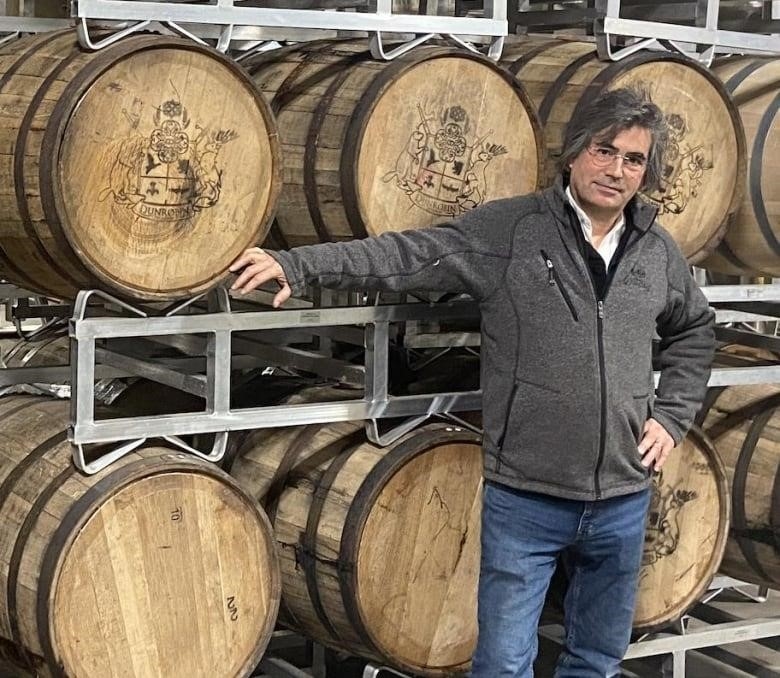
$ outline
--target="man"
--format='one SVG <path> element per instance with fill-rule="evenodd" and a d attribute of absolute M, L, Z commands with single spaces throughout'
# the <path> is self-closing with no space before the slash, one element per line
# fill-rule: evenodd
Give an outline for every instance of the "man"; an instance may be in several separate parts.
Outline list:
<path fill-rule="evenodd" d="M 307 282 L 346 289 L 467 291 L 479 302 L 482 315 L 482 370 L 484 438 L 485 487 L 482 520 L 482 555 L 479 588 L 479 638 L 471 678 L 530 677 L 537 648 L 537 626 L 547 588 L 559 555 L 566 566 L 570 582 L 565 601 L 565 646 L 556 668 L 556 678 L 583 678 L 615 675 L 629 642 L 652 470 L 659 470 L 688 430 L 704 394 L 714 347 L 713 315 L 672 238 L 655 222 L 656 211 L 635 197 L 638 190 L 658 187 L 667 132 L 662 112 L 642 93 L 626 88 L 605 93 L 575 114 L 567 129 L 561 161 L 561 175 L 552 188 L 532 195 L 490 202 L 448 225 L 346 243 L 317 245 L 270 254 L 256 248 L 246 252 L 230 270 L 242 270 L 232 289 L 246 292 L 274 278 L 281 287 L 273 302 L 276 307 Z M 654 396 L 651 356 L 654 333 L 660 335 L 660 383 Z"/>

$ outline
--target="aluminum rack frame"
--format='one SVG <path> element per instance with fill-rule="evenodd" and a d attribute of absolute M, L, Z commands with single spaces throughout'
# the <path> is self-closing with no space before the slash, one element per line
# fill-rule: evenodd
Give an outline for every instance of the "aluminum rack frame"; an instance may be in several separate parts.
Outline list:
<path fill-rule="evenodd" d="M 79 36 L 83 46 L 89 49 L 99 48 L 135 30 L 140 30 L 155 21 L 198 40 L 196 36 L 182 27 L 187 24 L 223 27 L 216 48 L 226 51 L 234 37 L 234 30 L 238 27 L 254 26 L 267 28 L 318 31 L 324 30 L 366 32 L 370 34 L 372 55 L 378 59 L 390 59 L 437 35 L 447 38 L 468 49 L 478 51 L 471 42 L 479 40 L 488 41 L 488 56 L 496 60 L 500 57 L 508 27 L 506 12 L 506 0 L 485 0 L 482 17 L 465 17 L 399 14 L 392 12 L 392 0 L 377 0 L 375 12 L 348 12 L 327 10 L 237 6 L 233 0 L 216 0 L 209 4 L 198 4 L 183 2 L 153 2 L 145 0 L 72 0 L 72 15 L 78 19 Z M 87 20 L 108 20 L 132 23 L 118 34 L 98 43 L 92 42 L 89 32 Z M 413 34 L 418 36 L 401 47 L 388 52 L 383 48 L 383 36 L 388 33 Z"/>
<path fill-rule="evenodd" d="M 432 415 L 481 408 L 481 391 L 462 391 L 397 397 L 388 393 L 390 324 L 423 320 L 478 319 L 478 308 L 475 302 L 461 301 L 442 303 L 403 303 L 371 306 L 327 307 L 232 313 L 226 289 L 217 289 L 215 312 L 180 316 L 179 312 L 191 308 L 195 298 L 170 309 L 165 315 L 152 317 L 145 312 L 99 291 L 82 291 L 77 298 L 69 329 L 71 341 L 71 420 L 70 439 L 74 446 L 74 463 L 84 472 L 93 473 L 130 451 L 125 445 L 90 465 L 85 459 L 84 445 L 133 440 L 136 447 L 149 437 L 166 437 L 193 453 L 178 437 L 189 434 L 217 433 L 215 448 L 204 457 L 215 462 L 222 457 L 228 431 L 365 419 L 369 439 L 384 446 Z M 357 400 L 230 409 L 231 351 L 232 334 L 236 332 L 346 326 L 363 326 L 365 352 L 364 397 Z M 98 339 L 194 335 L 206 335 L 206 375 L 190 377 L 206 400 L 205 412 L 95 421 L 94 390 Z M 703 287 L 711 304 L 761 304 L 761 310 L 780 318 L 780 285 Z M 780 383 L 780 365 L 714 368 L 709 384 L 715 386 L 738 384 Z M 87 317 L 87 308 L 93 296 L 123 308 L 135 317 Z M 146 374 L 140 361 L 131 366 L 136 374 L 169 384 L 180 378 L 172 367 L 150 363 Z M 407 421 L 385 433 L 379 432 L 379 419 L 403 416 Z"/>
<path fill-rule="evenodd" d="M 477 307 L 473 302 L 431 305 L 422 303 L 231 313 L 227 291 L 219 289 L 217 312 L 192 315 L 178 315 L 192 300 L 158 317 L 150 317 L 143 311 L 99 291 L 83 291 L 78 294 L 69 328 L 71 343 L 71 424 L 69 438 L 73 444 L 74 464 L 85 473 L 95 473 L 130 452 L 151 437 L 162 437 L 192 453 L 215 462 L 221 460 L 229 431 L 365 419 L 368 438 L 380 445 L 388 444 L 432 415 L 481 408 L 481 391 L 466 391 L 407 396 L 388 395 L 388 371 L 390 323 L 434 317 L 442 320 L 476 317 Z M 231 336 L 233 332 L 349 325 L 365 325 L 365 379 L 364 398 L 357 400 L 234 409 L 230 409 Z M 177 335 L 202 334 L 207 335 L 206 374 L 202 379 L 206 408 L 205 412 L 102 420 L 95 420 L 94 387 L 98 339 Z M 87 307 L 93 296 L 120 306 L 136 317 L 86 317 Z M 184 444 L 179 435 L 217 433 L 217 439 L 211 452 L 205 454 Z M 85 444 L 128 441 L 93 462 L 86 461 Z M 386 432 L 380 432 L 378 419 L 401 416 L 405 421 Z M 167 367 L 150 364 L 148 377 L 157 380 Z"/>
<path fill-rule="evenodd" d="M 700 13 L 704 20 L 702 26 L 683 26 L 670 23 L 620 18 L 621 0 L 597 0 L 596 8 L 604 14 L 594 21 L 594 27 L 599 55 L 602 59 L 617 61 L 641 49 L 660 46 L 696 58 L 709 65 L 717 52 L 727 52 L 780 54 L 780 35 L 768 35 L 718 29 L 719 0 L 699 0 L 706 10 Z M 636 38 L 640 41 L 620 49 L 614 49 L 612 39 L 618 36 Z M 697 51 L 699 45 L 706 46 L 701 53 Z"/>

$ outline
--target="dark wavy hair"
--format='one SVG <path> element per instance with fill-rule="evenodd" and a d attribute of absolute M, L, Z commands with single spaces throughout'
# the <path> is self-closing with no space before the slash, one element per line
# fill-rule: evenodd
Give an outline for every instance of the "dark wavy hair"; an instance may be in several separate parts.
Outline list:
<path fill-rule="evenodd" d="M 571 161 L 587 148 L 593 141 L 610 142 L 620 133 L 634 126 L 645 128 L 650 132 L 652 140 L 642 189 L 649 192 L 658 189 L 660 185 L 668 139 L 668 124 L 665 116 L 661 110 L 651 99 L 648 92 L 640 88 L 628 87 L 603 92 L 588 103 L 578 107 L 567 125 L 558 168 L 567 175 Z"/>

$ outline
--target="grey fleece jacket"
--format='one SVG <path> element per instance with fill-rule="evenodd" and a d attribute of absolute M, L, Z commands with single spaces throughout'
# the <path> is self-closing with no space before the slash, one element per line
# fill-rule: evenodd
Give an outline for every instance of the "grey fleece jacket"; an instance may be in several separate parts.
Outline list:
<path fill-rule="evenodd" d="M 603 301 L 598 300 L 574 230 L 580 226 L 571 215 L 560 179 L 554 187 L 536 194 L 489 203 L 446 225 L 356 241 L 307 246 L 274 253 L 296 294 L 307 282 L 340 289 L 467 292 L 479 302 L 482 318 L 481 370 L 486 478 L 519 489 L 572 499 L 593 500 L 636 492 L 649 484 L 649 471 L 641 465 L 637 445 L 648 417 L 653 416 L 678 443 L 684 438 L 704 395 L 714 350 L 713 313 L 692 278 L 684 258 L 669 234 L 655 222 L 656 210 L 634 199 L 626 209 L 631 229 L 625 249 Z M 660 382 L 654 395 L 651 355 L 654 332 L 660 336 Z"/>

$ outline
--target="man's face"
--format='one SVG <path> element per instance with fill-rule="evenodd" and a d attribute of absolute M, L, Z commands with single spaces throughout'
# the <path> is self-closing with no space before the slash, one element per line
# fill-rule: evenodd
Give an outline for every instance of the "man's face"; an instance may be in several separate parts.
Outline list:
<path fill-rule="evenodd" d="M 644 178 L 652 140 L 650 132 L 646 128 L 635 126 L 618 133 L 612 140 L 597 138 L 570 163 L 570 186 L 575 198 L 585 212 L 599 218 L 607 216 L 617 217 L 642 185 Z"/>

